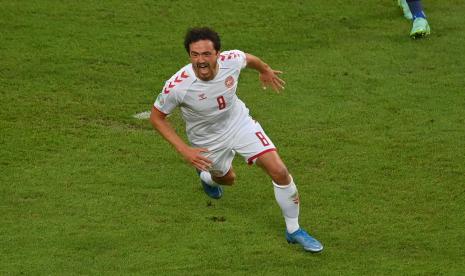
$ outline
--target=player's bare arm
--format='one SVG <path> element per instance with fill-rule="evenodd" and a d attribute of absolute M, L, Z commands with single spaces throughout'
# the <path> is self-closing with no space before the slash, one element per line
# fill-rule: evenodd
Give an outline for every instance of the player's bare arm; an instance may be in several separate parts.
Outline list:
<path fill-rule="evenodd" d="M 281 79 L 278 75 L 282 73 L 282 71 L 274 70 L 267 64 L 257 57 L 251 54 L 245 53 L 246 57 L 247 67 L 257 70 L 259 73 L 259 78 L 263 88 L 264 89 L 269 86 L 273 89 L 278 92 L 284 89 L 285 81 Z"/>
<path fill-rule="evenodd" d="M 207 170 L 211 165 L 211 161 L 207 158 L 202 155 L 202 153 L 208 152 L 208 149 L 202 148 L 195 148 L 191 147 L 184 142 L 175 131 L 172 127 L 168 120 L 166 119 L 167 115 L 161 112 L 153 106 L 152 108 L 150 120 L 154 128 L 182 155 L 187 162 L 196 168 L 203 171 Z"/>

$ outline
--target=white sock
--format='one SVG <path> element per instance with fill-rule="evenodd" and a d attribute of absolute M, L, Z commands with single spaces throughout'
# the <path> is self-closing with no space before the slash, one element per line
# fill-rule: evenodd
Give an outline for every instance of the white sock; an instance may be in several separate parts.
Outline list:
<path fill-rule="evenodd" d="M 210 173 L 206 171 L 202 171 L 200 174 L 200 177 L 202 181 L 209 185 L 214 187 L 219 186 L 216 182 L 214 182 L 212 178 Z"/>
<path fill-rule="evenodd" d="M 298 193 L 297 188 L 291 176 L 291 181 L 288 185 L 284 186 L 279 185 L 273 182 L 274 190 L 275 197 L 278 204 L 281 208 L 285 221 L 288 233 L 292 233 L 296 231 L 300 228 L 298 221 L 300 202 Z"/>

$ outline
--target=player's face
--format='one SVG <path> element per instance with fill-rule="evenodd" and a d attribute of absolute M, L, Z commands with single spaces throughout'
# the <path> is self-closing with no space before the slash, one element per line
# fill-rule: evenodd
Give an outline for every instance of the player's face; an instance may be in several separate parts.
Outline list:
<path fill-rule="evenodd" d="M 209 40 L 199 40 L 199 41 L 191 43 L 190 46 L 189 56 L 195 73 L 198 78 L 204 81 L 212 80 L 215 76 L 218 70 L 217 66 L 217 61 L 219 54 L 219 52 L 215 50 L 213 42 Z"/>

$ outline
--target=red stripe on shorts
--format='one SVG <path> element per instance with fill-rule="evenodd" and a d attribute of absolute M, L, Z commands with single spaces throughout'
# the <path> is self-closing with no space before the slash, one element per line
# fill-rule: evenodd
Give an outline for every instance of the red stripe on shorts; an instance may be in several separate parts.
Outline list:
<path fill-rule="evenodd" d="M 276 151 L 276 148 L 269 148 L 271 149 L 267 149 L 253 156 L 248 159 L 248 164 L 251 165 L 253 164 L 254 160 L 261 156 L 262 155 L 268 152 L 275 151 Z"/>

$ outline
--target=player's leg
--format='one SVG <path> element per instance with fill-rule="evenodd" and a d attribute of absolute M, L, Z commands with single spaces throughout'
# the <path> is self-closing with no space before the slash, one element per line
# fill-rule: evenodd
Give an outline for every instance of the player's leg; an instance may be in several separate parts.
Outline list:
<path fill-rule="evenodd" d="M 232 167 L 232 161 L 235 154 L 232 150 L 225 147 L 219 150 L 209 152 L 207 157 L 212 160 L 212 164 L 209 171 L 204 171 L 198 172 L 204 192 L 210 197 L 216 199 L 222 198 L 223 193 L 223 188 L 219 185 L 232 185 L 235 180 L 235 175 L 234 171 Z"/>
<path fill-rule="evenodd" d="M 411 20 L 413 19 L 413 17 L 407 2 L 406 0 L 398 0 L 398 4 L 399 6 L 402 10 L 403 14 L 406 19 Z"/>
<path fill-rule="evenodd" d="M 223 194 L 223 190 L 221 186 L 217 183 L 213 181 L 210 172 L 206 171 L 201 171 L 197 170 L 197 174 L 198 173 L 200 177 L 200 181 L 204 191 L 208 196 L 212 198 L 217 199 L 221 198 Z"/>
<path fill-rule="evenodd" d="M 206 180 L 210 182 L 208 178 L 209 177 L 211 178 L 211 182 L 217 184 L 221 185 L 225 185 L 230 186 L 234 184 L 236 177 L 236 175 L 232 166 L 231 167 L 225 175 L 221 176 L 217 175 L 213 175 L 209 172 L 205 172 Z"/>
<path fill-rule="evenodd" d="M 299 226 L 299 218 L 300 200 L 296 184 L 276 151 L 270 151 L 257 158 L 256 164 L 265 170 L 272 179 L 276 201 L 281 208 L 286 224 L 286 238 L 289 243 L 298 243 L 302 245 L 306 251 L 309 251 L 314 253 L 321 252 L 323 248 L 322 244 L 317 240 L 311 236 Z"/>
<path fill-rule="evenodd" d="M 222 198 L 223 193 L 223 188 L 219 185 L 233 185 L 235 180 L 235 173 L 232 167 L 224 176 L 216 176 L 212 175 L 210 171 L 204 171 L 198 172 L 201 180 L 201 183 L 205 193 L 210 197 L 216 199 Z"/>
<path fill-rule="evenodd" d="M 271 178 L 274 183 L 279 186 L 285 186 L 290 183 L 292 179 L 286 167 L 276 151 L 269 151 L 257 157 L 256 164 L 260 167 L 266 171 L 266 172 Z"/>
<path fill-rule="evenodd" d="M 411 32 L 410 31 L 410 36 L 415 39 L 416 38 L 421 38 L 430 34 L 430 28 L 426 18 L 426 16 L 423 10 L 422 4 L 420 0 L 406 0 L 410 10 L 413 16 L 413 22 Z"/>
<path fill-rule="evenodd" d="M 281 208 L 285 221 L 288 234 L 296 231 L 300 228 L 298 220 L 300 205 L 298 192 L 295 184 L 285 165 L 284 164 L 276 151 L 270 151 L 258 157 L 255 163 L 260 167 L 271 177 L 276 201 Z"/>
<path fill-rule="evenodd" d="M 244 157 L 249 164 L 257 164 L 271 177 L 274 189 L 275 198 L 282 211 L 286 225 L 286 238 L 289 243 L 298 243 L 302 245 L 305 250 L 312 252 L 319 252 L 323 249 L 322 244 L 300 228 L 298 220 L 300 204 L 297 188 L 293 180 L 286 167 L 277 153 L 274 145 L 258 123 L 252 121 L 236 139 L 237 143 L 235 149 L 238 153 Z"/>
<path fill-rule="evenodd" d="M 426 18 L 426 16 L 423 10 L 422 4 L 421 0 L 406 0 L 406 1 L 411 12 L 413 17 L 413 19 L 418 18 Z"/>

